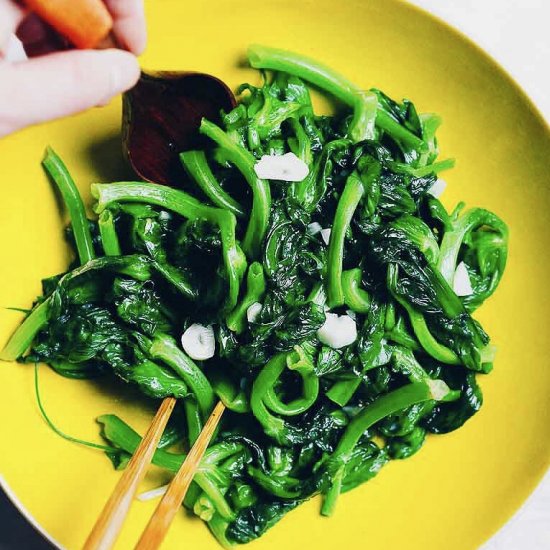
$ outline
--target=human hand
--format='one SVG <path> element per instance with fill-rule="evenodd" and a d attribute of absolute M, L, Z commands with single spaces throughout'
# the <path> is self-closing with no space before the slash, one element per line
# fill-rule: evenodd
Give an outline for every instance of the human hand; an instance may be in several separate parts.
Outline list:
<path fill-rule="evenodd" d="M 113 33 L 118 44 L 129 51 L 116 49 L 102 50 L 67 50 L 67 44 L 46 25 L 14 0 L 0 0 L 0 137 L 29 125 L 72 114 L 94 106 L 105 105 L 114 96 L 132 87 L 138 80 L 140 71 L 136 56 L 144 50 L 146 39 L 143 0 L 104 0 L 114 20 Z M 22 43 L 28 58 L 17 61 L 10 59 L 10 49 L 14 43 L 14 32 Z"/>

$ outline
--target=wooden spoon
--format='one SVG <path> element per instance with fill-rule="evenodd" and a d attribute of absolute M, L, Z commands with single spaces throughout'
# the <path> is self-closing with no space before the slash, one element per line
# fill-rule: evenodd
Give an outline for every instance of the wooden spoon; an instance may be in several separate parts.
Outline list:
<path fill-rule="evenodd" d="M 123 96 L 123 141 L 124 153 L 136 174 L 143 180 L 178 187 L 185 177 L 184 171 L 179 159 L 179 152 L 202 147 L 203 140 L 198 131 L 203 116 L 214 122 L 220 122 L 220 111 L 230 112 L 236 105 L 233 93 L 222 81 L 211 75 L 194 72 L 163 72 L 143 73 L 137 85 Z"/>

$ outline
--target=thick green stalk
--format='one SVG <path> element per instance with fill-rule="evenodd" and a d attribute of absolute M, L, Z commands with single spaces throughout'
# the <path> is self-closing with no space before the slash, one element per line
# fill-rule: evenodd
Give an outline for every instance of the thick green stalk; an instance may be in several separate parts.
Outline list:
<path fill-rule="evenodd" d="M 203 424 L 199 407 L 195 399 L 184 399 L 183 403 L 186 417 L 187 427 L 187 435 L 188 441 L 190 448 L 195 443 L 202 430 Z"/>
<path fill-rule="evenodd" d="M 266 286 L 263 268 L 261 263 L 257 262 L 253 262 L 248 268 L 246 293 L 234 310 L 229 314 L 226 320 L 227 327 L 238 334 L 242 333 L 246 327 L 246 317 L 248 308 L 253 304 L 261 300 L 265 292 Z"/>
<path fill-rule="evenodd" d="M 350 137 L 355 141 L 373 138 L 372 131 L 372 96 L 338 73 L 326 66 L 305 56 L 284 50 L 258 45 L 251 45 L 248 50 L 248 59 L 253 68 L 285 72 L 306 80 L 321 89 L 331 94 L 344 103 L 354 109 L 354 116 L 350 129 Z M 387 113 L 377 103 L 375 123 L 378 127 L 391 135 L 396 139 L 416 149 L 425 150 L 427 146 L 424 141 L 402 126 Z"/>
<path fill-rule="evenodd" d="M 342 272 L 341 281 L 345 304 L 353 311 L 361 314 L 365 314 L 369 311 L 371 302 L 370 295 L 364 289 L 360 288 L 362 276 L 362 272 L 360 268 L 356 268 Z"/>
<path fill-rule="evenodd" d="M 392 362 L 394 370 L 402 373 L 409 378 L 409 382 L 422 382 L 430 384 L 434 381 L 416 359 L 413 353 L 410 349 L 399 346 L 394 346 L 392 356 Z M 461 394 L 461 390 L 453 390 L 446 388 L 446 395 L 442 396 L 438 396 L 438 400 L 447 402 L 457 400 Z"/>
<path fill-rule="evenodd" d="M 180 348 L 172 337 L 164 334 L 156 334 L 152 340 L 149 352 L 154 359 L 160 359 L 173 369 L 184 381 L 193 393 L 198 404 L 203 418 L 207 418 L 213 408 L 214 402 L 214 392 L 207 378 L 199 368 Z"/>
<path fill-rule="evenodd" d="M 404 318 L 400 316 L 396 323 L 386 332 L 386 338 L 404 347 L 406 347 L 415 352 L 421 351 L 422 349 L 417 340 L 411 335 L 410 335 L 404 322 Z"/>
<path fill-rule="evenodd" d="M 344 103 L 353 106 L 361 90 L 352 82 L 328 67 L 314 60 L 302 55 L 280 49 L 255 44 L 248 47 L 247 55 L 252 68 L 285 72 L 299 77 L 330 93 Z"/>
<path fill-rule="evenodd" d="M 229 377 L 219 369 L 209 372 L 209 379 L 217 396 L 229 410 L 238 413 L 245 413 L 250 412 L 250 405 L 247 397 L 244 391 L 231 381 Z"/>
<path fill-rule="evenodd" d="M 138 182 L 122 182 L 110 184 L 92 184 L 91 189 L 92 195 L 98 200 L 95 209 L 99 215 L 111 204 L 118 202 L 133 202 L 149 204 L 153 204 L 174 212 L 188 219 L 205 219 L 218 225 L 220 229 L 224 262 L 229 286 L 229 290 L 225 305 L 226 310 L 233 309 L 237 302 L 241 280 L 246 266 L 246 262 L 241 251 L 237 245 L 235 237 L 236 218 L 231 212 L 217 208 L 206 206 L 188 194 L 165 186 L 150 183 Z"/>
<path fill-rule="evenodd" d="M 234 513 L 228 503 L 219 487 L 207 472 L 196 474 L 197 482 L 206 494 L 214 506 L 215 510 L 226 520 L 231 521 L 234 517 Z"/>
<path fill-rule="evenodd" d="M 321 510 L 321 515 L 328 517 L 334 513 L 336 506 L 337 500 L 341 492 L 345 470 L 345 466 L 341 465 L 332 477 L 331 484 L 323 499 Z"/>
<path fill-rule="evenodd" d="M 219 515 L 215 513 L 211 520 L 208 521 L 208 526 L 210 530 L 214 536 L 221 546 L 225 549 L 229 549 L 235 546 L 235 543 L 229 540 L 226 535 L 226 531 L 230 523 Z"/>
<path fill-rule="evenodd" d="M 256 418 L 264 428 L 267 434 L 278 440 L 284 436 L 285 424 L 283 420 L 272 415 L 267 408 L 264 401 L 267 391 L 274 385 L 286 366 L 286 353 L 279 353 L 272 358 L 263 368 L 253 384 L 251 395 L 251 408 L 253 413 Z"/>
<path fill-rule="evenodd" d="M 443 171 L 453 168 L 455 164 L 455 159 L 450 158 L 424 166 L 415 168 L 409 164 L 397 162 L 391 162 L 390 166 L 395 172 L 409 174 L 415 177 L 424 177 L 430 174 L 437 174 Z M 398 125 L 399 129 L 403 127 Z"/>
<path fill-rule="evenodd" d="M 332 483 L 325 495 L 325 503 L 322 509 L 323 515 L 330 515 L 334 511 L 337 498 L 340 492 L 347 462 L 351 459 L 355 447 L 365 432 L 375 424 L 384 418 L 415 404 L 431 400 L 439 400 L 451 390 L 441 381 L 432 381 L 430 382 L 416 382 L 408 384 L 379 397 L 373 402 L 368 405 L 358 414 L 349 423 L 334 452 L 330 457 L 327 464 L 328 471 L 331 475 Z M 434 395 L 432 384 L 437 384 L 438 394 Z"/>
<path fill-rule="evenodd" d="M 450 349 L 437 341 L 430 331 L 426 323 L 424 316 L 403 300 L 398 300 L 408 313 L 411 324 L 414 334 L 425 351 L 436 360 L 451 365 L 457 365 L 461 364 L 459 357 Z"/>
<path fill-rule="evenodd" d="M 5 361 L 14 361 L 24 354 L 31 344 L 34 338 L 39 331 L 47 322 L 49 317 L 50 299 L 47 299 L 35 307 L 13 334 L 0 354 L 0 360 Z"/>
<path fill-rule="evenodd" d="M 233 213 L 236 217 L 241 218 L 245 216 L 245 212 L 241 205 L 226 192 L 221 186 L 212 172 L 209 165 L 204 151 L 187 151 L 180 154 L 180 159 L 187 173 L 198 185 L 209 200 L 217 207 L 228 210 Z"/>
<path fill-rule="evenodd" d="M 301 494 L 301 480 L 287 476 L 270 475 L 265 473 L 259 468 L 249 466 L 247 469 L 249 475 L 258 485 L 268 493 L 283 499 L 293 499 L 298 498 Z"/>
<path fill-rule="evenodd" d="M 62 196 L 67 209 L 69 213 L 77 250 L 81 264 L 84 264 L 95 257 L 93 243 L 83 202 L 78 190 L 64 163 L 52 149 L 48 147 L 42 163 L 44 167 L 58 188 Z"/>
<path fill-rule="evenodd" d="M 343 305 L 345 297 L 342 285 L 342 280 L 344 245 L 345 237 L 355 211 L 364 193 L 364 185 L 356 172 L 352 172 L 348 177 L 337 207 L 330 237 L 327 264 L 327 291 L 328 303 L 331 308 L 338 306 Z"/>
<path fill-rule="evenodd" d="M 93 243 L 84 206 L 80 194 L 65 165 L 58 155 L 54 152 L 52 148 L 48 147 L 42 164 L 60 191 L 69 214 L 80 263 L 85 264 L 95 258 Z M 48 321 L 51 301 L 49 297 L 37 306 L 33 310 L 16 330 L 0 354 L 0 360 L 13 361 L 22 356 L 31 344 L 36 335 Z"/>
<path fill-rule="evenodd" d="M 399 124 L 396 120 L 380 107 L 379 107 L 377 112 L 376 123 L 379 128 L 383 130 L 395 139 L 406 145 L 418 150 L 423 151 L 427 150 L 427 146 L 423 140 Z"/>
<path fill-rule="evenodd" d="M 267 230 L 271 206 L 271 196 L 268 182 L 257 177 L 254 168 L 256 160 L 250 152 L 234 141 L 219 127 L 210 121 L 203 119 L 200 128 L 200 132 L 207 136 L 219 146 L 224 159 L 234 165 L 242 174 L 251 188 L 253 196 L 252 207 L 250 218 L 242 244 L 244 252 L 251 258 L 257 258 L 261 250 L 261 244 Z"/>
<path fill-rule="evenodd" d="M 113 216 L 110 210 L 104 210 L 99 217 L 98 223 L 103 249 L 106 256 L 117 256 L 121 254 L 121 250 L 120 245 L 116 231 Z"/>
<path fill-rule="evenodd" d="M 415 404 L 430 400 L 436 400 L 441 401 L 450 391 L 442 381 L 438 380 L 431 383 L 437 382 L 440 388 L 447 389 L 440 395 L 436 395 L 431 384 L 424 382 L 416 382 L 405 385 L 378 398 L 364 409 L 349 423 L 330 460 L 340 460 L 346 463 L 350 458 L 354 448 L 363 434 L 377 422 L 388 416 Z"/>
<path fill-rule="evenodd" d="M 350 125 L 349 136 L 353 142 L 359 142 L 365 140 L 374 140 L 376 136 L 375 124 L 378 118 L 378 100 L 376 95 L 372 92 L 361 92 L 356 99 L 353 118 Z"/>

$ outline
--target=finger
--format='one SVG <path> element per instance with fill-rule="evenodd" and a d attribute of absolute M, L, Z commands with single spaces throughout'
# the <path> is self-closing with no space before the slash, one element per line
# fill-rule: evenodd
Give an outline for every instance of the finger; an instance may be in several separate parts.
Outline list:
<path fill-rule="evenodd" d="M 0 0 L 0 51 L 2 51 L 4 46 L 10 37 L 15 31 L 25 15 L 25 10 L 10 0 Z"/>
<path fill-rule="evenodd" d="M 43 55 L 57 51 L 67 49 L 69 45 L 68 41 L 62 37 L 36 15 L 31 14 L 21 23 L 17 30 L 17 35 L 23 44 L 26 54 L 30 57 L 34 57 Z"/>
<path fill-rule="evenodd" d="M 105 4 L 113 17 L 114 21 L 113 31 L 117 40 L 121 46 L 127 49 L 137 55 L 141 54 L 145 48 L 146 42 L 146 30 L 143 0 L 105 0 Z"/>
<path fill-rule="evenodd" d="M 9 133 L 25 126 L 72 114 L 107 101 L 115 95 L 129 89 L 137 82 L 140 72 L 136 58 L 130 53 L 119 50 L 105 50 L 101 51 L 73 51 L 61 52 L 13 65 L 5 63 L 0 66 L 0 136 Z"/>
<path fill-rule="evenodd" d="M 16 63 L 24 61 L 28 58 L 22 43 L 15 35 L 11 35 L 11 36 L 6 45 L 5 50 L 5 60 L 14 63 Z"/>

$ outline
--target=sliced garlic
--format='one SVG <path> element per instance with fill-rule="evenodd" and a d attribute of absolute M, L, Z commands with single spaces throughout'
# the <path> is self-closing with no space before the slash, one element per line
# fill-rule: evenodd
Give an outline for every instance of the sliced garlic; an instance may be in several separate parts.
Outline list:
<path fill-rule="evenodd" d="M 330 240 L 331 232 L 331 228 L 325 228 L 320 231 L 321 235 L 322 238 L 326 245 L 328 245 Z"/>
<path fill-rule="evenodd" d="M 156 488 L 142 493 L 137 496 L 137 499 L 143 502 L 157 498 L 164 495 L 167 491 L 168 487 L 168 484 L 161 486 Z"/>
<path fill-rule="evenodd" d="M 309 236 L 313 236 L 321 232 L 322 228 L 321 224 L 317 222 L 313 222 L 307 225 L 306 231 Z"/>
<path fill-rule="evenodd" d="M 333 313 L 326 313 L 326 319 L 324 324 L 317 332 L 317 337 L 321 342 L 334 349 L 339 349 L 353 343 L 357 338 L 357 330 L 356 323 L 352 318 L 347 315 L 340 316 Z"/>
<path fill-rule="evenodd" d="M 247 308 L 246 316 L 249 323 L 253 323 L 256 322 L 261 312 L 262 308 L 262 304 L 258 302 L 256 302 L 252 304 Z"/>
<path fill-rule="evenodd" d="M 428 379 L 427 381 L 433 400 L 440 401 L 449 394 L 450 390 L 449 386 L 441 379 Z"/>
<path fill-rule="evenodd" d="M 257 176 L 262 179 L 299 182 L 305 179 L 309 172 L 308 165 L 293 153 L 290 152 L 283 155 L 263 155 L 259 161 L 254 165 L 254 169 Z"/>
<path fill-rule="evenodd" d="M 428 193 L 437 198 L 439 198 L 447 187 L 447 184 L 443 179 L 439 178 L 436 181 L 428 191 Z"/>
<path fill-rule="evenodd" d="M 15 34 L 12 34 L 7 40 L 7 42 L 4 46 L 4 57 L 8 62 L 14 63 L 24 61 L 28 59 L 28 57 L 26 53 L 23 45 L 21 41 L 17 38 Z"/>
<path fill-rule="evenodd" d="M 467 268 L 464 262 L 460 262 L 457 267 L 453 279 L 453 289 L 457 296 L 468 296 L 473 294 L 473 290 Z"/>
<path fill-rule="evenodd" d="M 215 337 L 213 328 L 211 325 L 205 326 L 201 324 L 194 323 L 182 334 L 181 343 L 184 350 L 193 360 L 204 360 L 209 359 L 214 356 L 215 350 Z"/>

